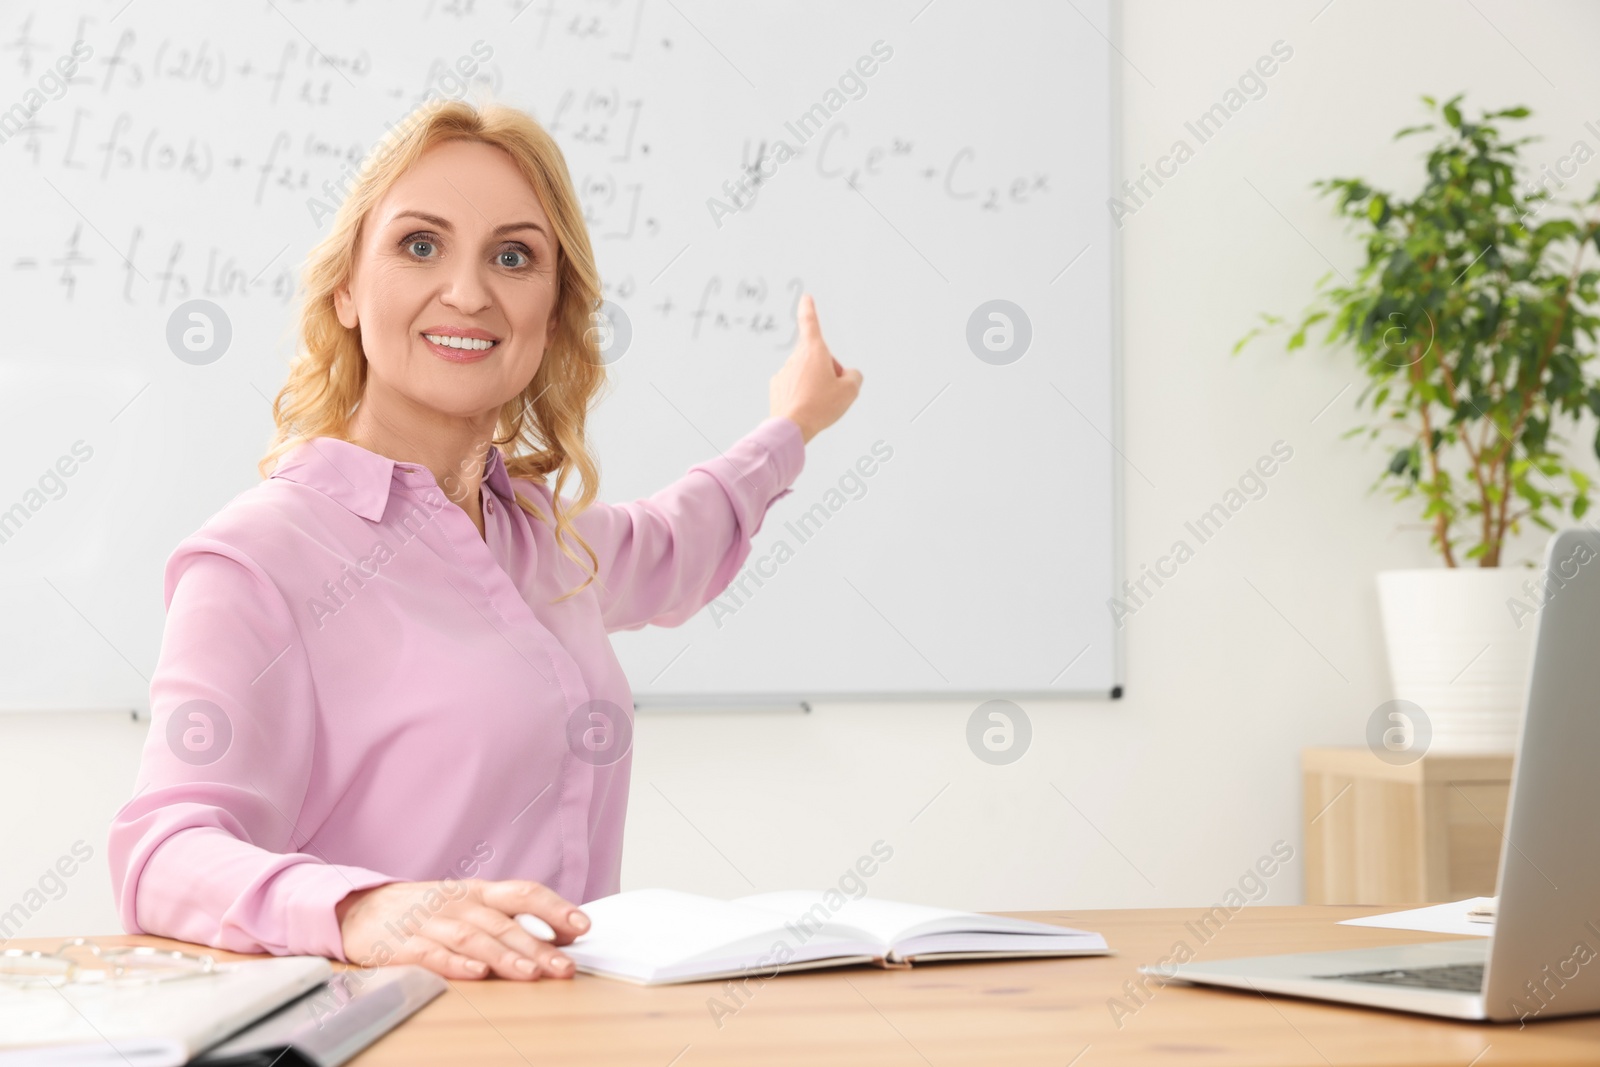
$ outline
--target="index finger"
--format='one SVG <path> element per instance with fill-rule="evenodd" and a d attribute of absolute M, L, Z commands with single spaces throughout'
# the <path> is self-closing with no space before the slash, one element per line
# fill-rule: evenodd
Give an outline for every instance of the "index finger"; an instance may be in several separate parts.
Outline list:
<path fill-rule="evenodd" d="M 519 880 L 489 882 L 483 889 L 483 902 L 512 917 L 524 913 L 534 916 L 548 925 L 554 934 L 553 943 L 560 945 L 567 944 L 590 929 L 590 922 L 580 909 L 541 883 Z"/>
<path fill-rule="evenodd" d="M 802 338 L 809 341 L 821 341 L 820 325 L 813 297 L 808 292 L 802 295 L 797 308 L 797 320 Z"/>

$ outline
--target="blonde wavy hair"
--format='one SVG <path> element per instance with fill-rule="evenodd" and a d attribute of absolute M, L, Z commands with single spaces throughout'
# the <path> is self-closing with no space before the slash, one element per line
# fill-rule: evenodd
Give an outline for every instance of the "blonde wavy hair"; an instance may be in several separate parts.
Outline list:
<path fill-rule="evenodd" d="M 508 474 L 543 486 L 554 472 L 553 517 L 547 518 L 533 502 L 516 493 L 516 504 L 540 522 L 552 523 L 560 550 L 587 572 L 584 582 L 558 599 L 574 596 L 597 578 L 598 558 L 571 521 L 594 501 L 598 488 L 599 465 L 589 450 L 585 430 L 588 412 L 607 380 L 591 316 L 601 305 L 601 287 L 589 237 L 563 154 L 553 139 L 530 115 L 510 106 L 434 98 L 419 106 L 370 153 L 334 217 L 331 230 L 309 253 L 301 276 L 305 293 L 298 324 L 300 349 L 273 404 L 276 435 L 257 468 L 266 479 L 282 456 L 301 442 L 323 435 L 348 440 L 347 428 L 366 384 L 367 364 L 357 330 L 344 328 L 336 313 L 333 293 L 351 279 L 363 221 L 400 176 L 431 146 L 447 140 L 468 140 L 496 146 L 508 153 L 533 188 L 553 226 L 558 247 L 556 327 L 537 372 L 524 389 L 501 408 L 493 441 L 503 449 Z M 569 507 L 563 507 L 562 486 L 576 473 L 582 488 Z M 566 542 L 570 535 L 590 559 L 586 568 Z"/>

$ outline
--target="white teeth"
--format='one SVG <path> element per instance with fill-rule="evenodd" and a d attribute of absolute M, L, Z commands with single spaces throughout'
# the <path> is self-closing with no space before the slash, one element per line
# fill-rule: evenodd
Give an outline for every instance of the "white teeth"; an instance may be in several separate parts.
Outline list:
<path fill-rule="evenodd" d="M 443 346 L 467 350 L 486 350 L 499 342 L 454 336 L 424 334 L 426 338 L 435 343 Z"/>

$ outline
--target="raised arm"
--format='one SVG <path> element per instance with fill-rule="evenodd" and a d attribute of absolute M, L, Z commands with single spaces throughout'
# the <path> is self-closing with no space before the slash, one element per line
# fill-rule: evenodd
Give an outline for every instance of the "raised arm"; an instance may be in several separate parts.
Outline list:
<path fill-rule="evenodd" d="M 242 952 L 319 955 L 344 959 L 334 905 L 350 891 L 397 880 L 376 871 L 329 863 L 301 849 L 309 834 L 299 823 L 318 734 L 309 665 L 287 607 L 273 581 L 249 558 L 226 544 L 197 537 L 185 542 L 167 563 L 166 580 L 168 613 L 159 661 L 151 683 L 152 727 L 146 742 L 134 797 L 112 818 L 108 851 L 114 893 L 124 928 Z"/>
<path fill-rule="evenodd" d="M 623 505 L 595 505 L 579 516 L 579 524 L 600 560 L 602 616 L 609 631 L 638 628 L 651 623 L 673 627 L 685 621 L 725 588 L 748 556 L 767 509 L 785 495 L 804 463 L 804 446 L 816 434 L 839 419 L 859 394 L 862 372 L 842 368 L 823 341 L 812 297 L 803 295 L 797 313 L 799 339 L 793 353 L 771 381 L 771 416 L 715 459 L 696 465 L 681 479 L 651 497 Z"/>
<path fill-rule="evenodd" d="M 793 491 L 788 488 L 804 464 L 801 429 L 787 417 L 769 417 L 715 459 L 693 466 L 683 477 L 648 498 L 621 504 L 593 504 L 576 521 L 600 561 L 598 596 L 607 631 L 637 629 L 648 624 L 675 626 L 685 621 L 725 588 L 749 554 L 752 539 L 772 503 Z"/>

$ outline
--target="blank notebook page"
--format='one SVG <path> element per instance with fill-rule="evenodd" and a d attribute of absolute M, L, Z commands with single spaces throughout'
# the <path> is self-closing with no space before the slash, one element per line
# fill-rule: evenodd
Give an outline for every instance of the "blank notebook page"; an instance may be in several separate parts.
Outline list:
<path fill-rule="evenodd" d="M 734 902 L 769 910 L 798 926 L 804 920 L 810 929 L 826 914 L 828 923 L 850 926 L 871 934 L 876 941 L 887 944 L 926 934 L 951 932 L 1007 934 L 1022 934 L 1063 938 L 1086 944 L 1104 944 L 1098 936 L 1069 928 L 1026 920 L 914 904 L 874 900 L 869 898 L 847 899 L 838 910 L 828 908 L 824 898 L 830 891 L 778 891 L 743 897 Z"/>
<path fill-rule="evenodd" d="M 782 918 L 767 910 L 668 889 L 641 889 L 585 903 L 582 908 L 591 921 L 591 930 L 564 950 L 578 962 L 609 969 L 624 961 L 643 963 L 656 968 L 692 959 L 748 953 L 753 957 L 766 954 L 782 927 Z M 833 938 L 812 939 L 807 948 L 835 942 Z"/>

